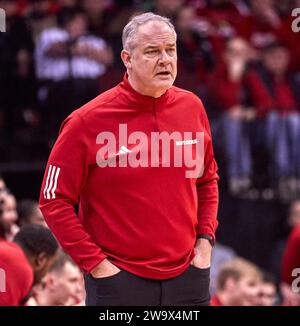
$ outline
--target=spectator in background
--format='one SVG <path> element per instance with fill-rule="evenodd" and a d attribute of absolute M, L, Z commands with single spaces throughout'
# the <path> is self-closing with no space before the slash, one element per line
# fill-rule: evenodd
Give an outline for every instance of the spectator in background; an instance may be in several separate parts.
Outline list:
<path fill-rule="evenodd" d="M 202 83 L 205 79 L 207 71 L 212 68 L 212 51 L 210 42 L 208 40 L 206 35 L 201 26 L 201 22 L 197 16 L 196 9 L 191 6 L 183 6 L 177 10 L 174 20 L 177 33 L 178 68 L 179 73 L 175 84 L 180 87 L 184 87 L 190 91 L 197 92 L 198 87 L 203 87 Z"/>
<path fill-rule="evenodd" d="M 17 11 L 17 0 L 0 0 L 0 7 L 6 12 L 6 33 L 0 33 L 0 99 L 0 129 L 3 129 L 2 136 L 0 132 L 0 147 L 1 153 L 0 162 L 10 157 L 16 127 L 15 120 L 17 115 L 22 112 L 25 108 L 32 106 L 34 101 L 34 77 L 32 60 L 33 44 L 30 32 L 23 17 L 18 16 Z M 13 155 L 18 155 L 17 150 Z M 1 145 L 3 146 L 4 150 L 2 150 Z"/>
<path fill-rule="evenodd" d="M 280 239 L 273 245 L 273 249 L 270 255 L 270 269 L 276 278 L 278 284 L 280 283 L 281 277 L 281 263 L 284 251 L 286 246 L 288 234 L 298 225 L 300 224 L 300 199 L 297 199 L 290 204 L 289 208 L 288 217 L 287 217 L 284 229 L 284 237 Z"/>
<path fill-rule="evenodd" d="M 47 225 L 36 201 L 32 200 L 23 200 L 18 202 L 17 208 L 18 214 L 18 223 L 20 227 L 21 227 L 28 224 L 39 224 L 44 226 L 47 227 Z"/>
<path fill-rule="evenodd" d="M 174 16 L 178 9 L 184 5 L 185 1 L 183 0 L 154 0 L 153 3 L 153 7 L 149 9 L 149 8 L 147 9 L 151 10 L 157 14 L 162 16 L 166 16 L 170 18 L 170 19 L 174 18 Z"/>
<path fill-rule="evenodd" d="M 0 306 L 14 306 L 23 305 L 27 300 L 31 289 L 33 285 L 39 283 L 41 279 L 45 276 L 48 270 L 56 259 L 56 254 L 58 247 L 57 241 L 55 239 L 49 229 L 39 225 L 27 225 L 15 236 L 14 243 L 12 243 L 5 241 L 0 241 L 0 246 L 1 268 L 6 272 L 6 291 L 0 293 Z"/>
<path fill-rule="evenodd" d="M 49 271 L 40 284 L 34 288 L 33 295 L 28 301 L 27 305 L 34 306 L 67 306 L 76 305 L 84 300 L 83 277 L 79 269 L 68 255 L 61 251 L 58 256 L 55 262 L 49 270 Z"/>
<path fill-rule="evenodd" d="M 45 118 L 44 124 L 48 125 L 49 137 L 56 138 L 59 126 L 65 117 L 71 112 L 99 94 L 99 77 L 105 72 L 107 65 L 111 64 L 113 55 L 103 39 L 88 34 L 86 14 L 81 9 L 75 8 L 69 8 L 61 11 L 58 16 L 60 28 L 55 28 L 47 29 L 41 34 L 36 46 L 36 63 L 37 75 L 42 84 L 39 95 L 41 101 L 45 100 L 47 103 L 47 112 Z"/>
<path fill-rule="evenodd" d="M 298 225 L 299 223 L 300 225 L 300 199 L 298 199 L 291 203 L 290 208 L 290 213 L 288 219 L 288 224 L 291 229 L 292 229 Z"/>
<path fill-rule="evenodd" d="M 0 173 L 0 196 L 1 194 L 1 193 L 6 191 L 6 184 L 2 176 L 1 175 Z"/>
<path fill-rule="evenodd" d="M 222 60 L 222 55 L 226 47 L 226 42 L 230 39 L 239 36 L 239 30 L 241 29 L 242 23 L 249 15 L 249 9 L 245 3 L 241 1 L 223 0 L 210 0 L 202 1 L 192 0 L 191 3 L 197 8 L 197 12 L 203 27 L 212 45 L 214 55 L 218 61 Z"/>
<path fill-rule="evenodd" d="M 7 191 L 6 189 L 6 185 L 4 180 L 0 174 L 0 241 L 3 240 L 5 240 L 5 235 L 6 231 L 5 228 L 3 220 L 2 222 L 3 209 L 4 199 L 4 195 Z"/>
<path fill-rule="evenodd" d="M 259 287 L 258 300 L 258 306 L 274 306 L 276 303 L 277 294 L 276 283 L 275 279 L 272 275 L 265 273 L 264 273 Z"/>
<path fill-rule="evenodd" d="M 89 31 L 95 35 L 99 36 L 105 39 L 109 38 L 109 27 L 108 29 L 109 23 L 113 20 L 115 12 L 114 12 L 112 7 L 107 5 L 110 3 L 106 0 L 82 0 L 82 6 L 86 14 L 88 19 Z"/>
<path fill-rule="evenodd" d="M 112 48 L 114 57 L 113 60 L 114 64 L 113 68 L 117 68 L 118 70 L 122 69 L 122 75 L 125 72 L 123 64 L 120 58 L 120 54 L 122 50 L 122 43 L 121 41 L 123 28 L 127 23 L 130 18 L 138 14 L 141 14 L 142 12 L 134 2 L 133 0 L 115 0 L 112 12 L 112 18 L 105 28 L 107 36 L 107 40 Z M 113 85 L 114 87 L 121 79 L 117 79 Z"/>
<path fill-rule="evenodd" d="M 256 306 L 258 303 L 258 296 L 262 277 L 259 269 L 253 264 L 241 258 L 236 258 L 224 264 L 222 268 L 220 269 L 217 281 L 217 290 L 211 301 L 211 306 Z"/>
<path fill-rule="evenodd" d="M 281 18 L 278 12 L 276 11 L 275 2 L 274 0 L 253 0 L 249 2 L 250 6 L 250 15 L 244 19 L 241 23 L 239 30 L 239 35 L 246 38 L 254 48 L 258 49 L 262 49 L 271 43 L 278 40 L 278 32 L 282 24 Z"/>
<path fill-rule="evenodd" d="M 284 252 L 281 264 L 281 271 L 282 281 L 287 284 L 291 285 L 293 281 L 299 274 L 300 273 L 293 274 L 293 270 L 297 268 L 300 268 L 300 224 L 297 224 L 297 225 L 292 231 L 287 241 L 287 243 Z"/>
<path fill-rule="evenodd" d="M 282 24 L 280 29 L 278 32 L 278 38 L 281 42 L 287 46 L 290 52 L 291 59 L 290 62 L 290 67 L 289 67 L 291 71 L 300 72 L 300 59 L 299 61 L 300 53 L 300 37 L 299 33 L 295 33 L 291 27 L 293 22 L 295 18 L 291 14 L 294 8 L 300 8 L 300 0 L 284 0 L 282 1 L 276 1 L 275 4 L 280 14 L 282 20 Z"/>
<path fill-rule="evenodd" d="M 67 8 L 76 7 L 80 1 L 81 2 L 83 1 L 81 0 L 56 0 L 57 4 L 59 7 L 60 8 Z"/>
<path fill-rule="evenodd" d="M 248 190 L 251 184 L 252 164 L 248 126 L 247 122 L 253 121 L 256 116 L 256 112 L 249 100 L 249 91 L 246 85 L 246 71 L 248 63 L 251 58 L 251 49 L 246 41 L 240 38 L 234 38 L 228 41 L 222 62 L 216 67 L 208 82 L 208 92 L 210 100 L 219 112 L 221 128 L 221 132 L 223 136 L 225 154 L 227 159 L 227 172 L 230 192 L 234 195 L 242 194 L 242 192 Z"/>
<path fill-rule="evenodd" d="M 292 76 L 288 74 L 289 56 L 289 50 L 282 44 L 277 42 L 271 44 L 264 49 L 262 57 L 262 64 L 257 66 L 257 69 L 249 74 L 252 84 L 255 85 L 255 91 L 252 95 L 256 108 L 266 116 L 265 136 L 271 164 L 271 174 L 274 186 L 278 184 L 280 198 L 289 201 L 295 198 L 300 189 L 299 173 L 300 169 L 299 141 L 300 131 L 300 117 L 299 112 L 300 104 L 297 97 L 300 85 Z"/>
<path fill-rule="evenodd" d="M 55 14 L 58 9 L 54 1 L 50 0 L 29 0 L 26 9 L 25 13 L 26 18 L 31 30 L 33 39 L 36 41 L 40 33 L 44 30 L 55 26 L 56 22 Z"/>
<path fill-rule="evenodd" d="M 225 246 L 217 242 L 216 243 L 212 252 L 211 268 L 210 283 L 210 292 L 212 296 L 216 291 L 218 275 L 221 267 L 227 262 L 230 261 L 236 257 L 236 255 L 235 251 L 231 248 L 227 246 Z"/>
<path fill-rule="evenodd" d="M 16 223 L 18 219 L 18 216 L 16 208 L 16 201 L 15 197 L 11 194 L 6 192 L 2 192 L 0 196 L 1 204 L 0 223 L 0 227 L 2 230 L 2 238 L 3 238 L 8 241 L 12 241 L 15 235 L 19 230 L 19 228 L 17 224 Z"/>

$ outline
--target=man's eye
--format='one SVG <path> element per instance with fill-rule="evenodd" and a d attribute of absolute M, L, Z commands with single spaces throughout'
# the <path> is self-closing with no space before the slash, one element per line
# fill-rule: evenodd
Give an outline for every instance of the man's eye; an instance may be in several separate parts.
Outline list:
<path fill-rule="evenodd" d="M 146 52 L 148 54 L 155 54 L 159 51 L 155 50 L 151 50 Z"/>
<path fill-rule="evenodd" d="M 175 49 L 173 48 L 171 48 L 167 50 L 169 52 L 167 53 L 174 54 L 175 53 Z"/>

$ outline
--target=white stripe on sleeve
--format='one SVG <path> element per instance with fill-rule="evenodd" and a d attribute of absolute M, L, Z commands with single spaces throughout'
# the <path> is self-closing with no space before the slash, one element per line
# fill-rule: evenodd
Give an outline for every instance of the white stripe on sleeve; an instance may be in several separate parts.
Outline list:
<path fill-rule="evenodd" d="M 52 169 L 52 165 L 49 165 L 48 173 L 47 175 L 46 184 L 44 188 L 43 195 L 44 193 L 44 197 L 46 200 L 46 192 L 49 184 L 49 180 L 51 173 Z"/>
<path fill-rule="evenodd" d="M 46 190 L 46 198 L 49 199 L 50 199 L 50 191 L 53 185 L 54 176 L 56 169 L 55 165 L 54 167 L 53 165 L 50 177 L 50 181 L 47 189 Z"/>
<path fill-rule="evenodd" d="M 57 186 L 58 177 L 60 172 L 60 168 L 58 166 L 56 172 L 55 176 L 54 183 L 51 193 L 52 195 L 52 199 L 55 199 L 56 197 L 55 193 Z"/>

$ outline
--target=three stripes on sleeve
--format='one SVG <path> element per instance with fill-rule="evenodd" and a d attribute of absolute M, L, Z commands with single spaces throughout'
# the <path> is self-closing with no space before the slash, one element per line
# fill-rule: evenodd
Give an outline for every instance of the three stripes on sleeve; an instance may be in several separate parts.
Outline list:
<path fill-rule="evenodd" d="M 46 199 L 55 199 L 56 197 L 55 190 L 56 192 L 58 179 L 60 172 L 60 168 L 53 165 L 49 165 L 46 181 L 46 183 L 43 192 L 45 200 Z"/>

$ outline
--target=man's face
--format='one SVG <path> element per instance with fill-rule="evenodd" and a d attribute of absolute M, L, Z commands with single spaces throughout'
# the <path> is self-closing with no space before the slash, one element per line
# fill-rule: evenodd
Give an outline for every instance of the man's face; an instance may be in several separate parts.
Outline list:
<path fill-rule="evenodd" d="M 16 207 L 16 201 L 13 195 L 3 194 L 1 197 L 3 201 L 2 208 L 2 214 L 0 218 L 1 220 L 1 224 L 4 228 L 6 232 L 9 232 L 13 226 L 16 222 L 18 218 Z"/>
<path fill-rule="evenodd" d="M 298 226 L 296 225 L 300 224 L 300 201 L 298 200 L 292 204 L 291 211 L 288 220 L 290 226 L 293 227 Z"/>
<path fill-rule="evenodd" d="M 0 193 L 5 191 L 6 187 L 4 180 L 0 178 Z"/>
<path fill-rule="evenodd" d="M 236 39 L 231 40 L 228 44 L 224 54 L 224 59 L 226 63 L 229 63 L 234 61 L 243 60 L 243 61 L 248 60 L 249 56 L 249 47 L 246 41 L 243 40 L 239 38 L 234 38 Z"/>
<path fill-rule="evenodd" d="M 63 268 L 63 270 L 58 273 L 54 272 L 50 273 L 52 278 L 52 286 L 51 291 L 53 295 L 53 301 L 58 305 L 73 305 L 83 298 L 81 298 L 83 290 L 82 287 L 82 275 L 78 267 L 74 265 L 67 261 Z"/>
<path fill-rule="evenodd" d="M 262 306 L 271 306 L 274 304 L 276 297 L 276 288 L 274 284 L 272 283 L 270 283 L 262 282 L 259 288 L 259 305 Z"/>
<path fill-rule="evenodd" d="M 196 9 L 192 7 L 184 7 L 182 8 L 181 8 L 178 14 L 178 16 L 176 21 L 177 31 L 181 32 L 190 32 L 195 24 L 197 23 L 197 19 L 198 19 L 196 12 Z"/>
<path fill-rule="evenodd" d="M 87 30 L 87 24 L 86 17 L 82 14 L 77 14 L 68 24 L 67 22 L 66 28 L 72 38 L 76 38 L 86 34 Z"/>
<path fill-rule="evenodd" d="M 289 55 L 288 51 L 284 48 L 282 47 L 278 47 L 278 48 L 271 50 L 264 54 L 263 59 L 265 65 L 269 71 L 273 74 L 277 76 L 282 76 L 285 74 L 289 64 Z"/>
<path fill-rule="evenodd" d="M 166 90 L 172 86 L 177 74 L 177 61 L 176 38 L 174 33 L 166 23 L 153 21 L 139 27 L 138 31 L 132 43 L 130 51 L 122 50 L 122 58 L 127 68 L 129 80 L 134 88 L 139 92 L 144 95 L 155 97 L 161 96 Z"/>
<path fill-rule="evenodd" d="M 251 277 L 242 277 L 237 281 L 235 283 L 235 289 L 233 294 L 234 298 L 235 304 L 241 306 L 254 306 L 258 304 L 258 296 L 260 288 L 259 285 L 260 285 L 259 280 L 256 279 Z"/>

